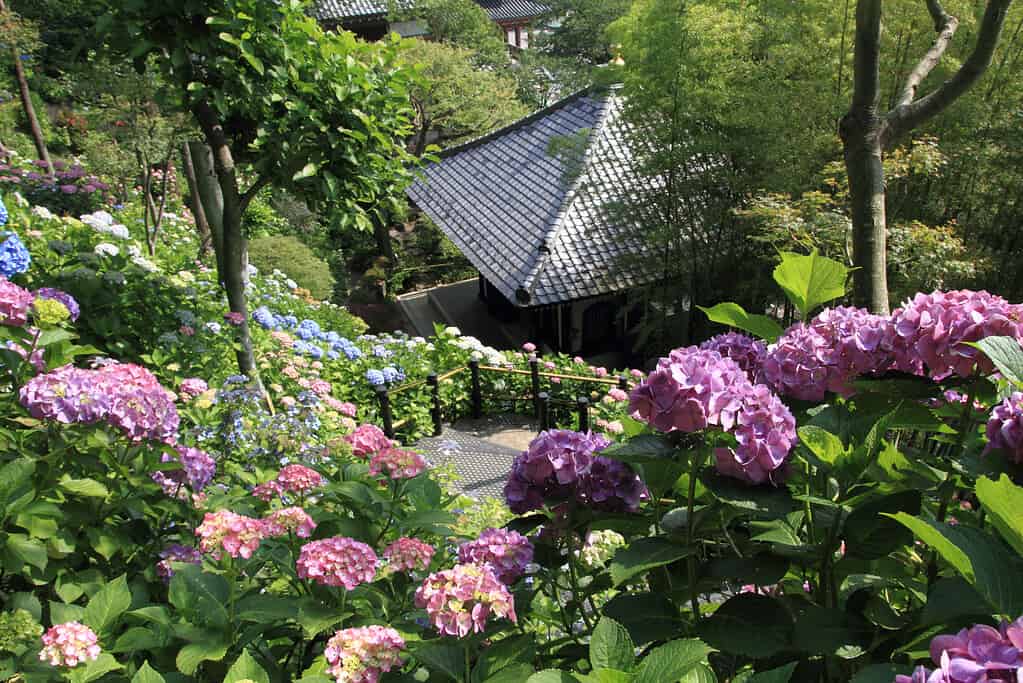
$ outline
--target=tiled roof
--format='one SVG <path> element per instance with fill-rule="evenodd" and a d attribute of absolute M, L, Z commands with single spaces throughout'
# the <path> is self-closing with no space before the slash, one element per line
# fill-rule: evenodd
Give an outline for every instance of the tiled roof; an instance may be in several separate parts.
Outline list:
<path fill-rule="evenodd" d="M 526 306 L 546 305 L 625 290 L 654 280 L 639 257 L 646 248 L 634 220 L 626 220 L 620 203 L 632 187 L 637 187 L 625 134 L 621 96 L 614 89 L 602 93 L 582 91 L 497 132 L 445 152 L 408 191 L 409 196 L 447 235 L 481 273 L 510 300 Z"/>
<path fill-rule="evenodd" d="M 549 10 L 549 6 L 530 0 L 476 0 L 477 4 L 481 6 L 490 16 L 492 20 L 497 21 L 516 19 L 528 19 L 540 16 Z"/>
<path fill-rule="evenodd" d="M 336 21 L 365 19 L 387 15 L 390 8 L 388 0 L 317 0 L 313 9 L 313 14 L 319 21 Z M 547 6 L 531 0 L 476 0 L 479 5 L 496 21 L 537 17 L 548 10 Z M 415 0 L 399 0 L 394 3 L 398 8 L 408 8 L 414 5 Z"/>

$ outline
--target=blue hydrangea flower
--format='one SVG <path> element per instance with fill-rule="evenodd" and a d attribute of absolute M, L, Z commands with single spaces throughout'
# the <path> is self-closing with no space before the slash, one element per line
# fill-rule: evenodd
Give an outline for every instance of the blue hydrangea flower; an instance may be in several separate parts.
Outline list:
<path fill-rule="evenodd" d="M 263 306 L 253 310 L 252 317 L 255 322 L 265 329 L 269 330 L 276 326 L 275 317 L 267 307 Z"/>
<path fill-rule="evenodd" d="M 319 324 L 312 320 L 304 319 L 297 327 L 296 334 L 300 339 L 309 340 L 315 338 L 320 334 L 321 330 Z"/>
<path fill-rule="evenodd" d="M 389 358 L 394 353 L 382 345 L 378 344 L 372 347 L 372 354 L 377 357 L 384 358 Z"/>
<path fill-rule="evenodd" d="M 384 377 L 386 382 L 391 383 L 399 380 L 399 373 L 397 369 L 391 366 L 387 366 L 382 369 L 382 373 Z"/>
<path fill-rule="evenodd" d="M 387 381 L 382 371 L 371 369 L 366 371 L 366 378 L 370 385 L 375 386 L 379 386 L 384 385 Z"/>
<path fill-rule="evenodd" d="M 3 201 L 2 197 L 0 197 L 0 227 L 3 227 L 8 221 L 9 216 L 8 211 Z"/>
<path fill-rule="evenodd" d="M 336 360 L 340 357 L 340 353 L 336 350 L 332 348 L 328 350 L 326 355 L 329 360 Z"/>
<path fill-rule="evenodd" d="M 31 255 L 18 236 L 11 232 L 3 232 L 0 237 L 7 237 L 0 245 L 0 275 L 8 279 L 17 274 L 26 272 L 31 262 Z"/>
<path fill-rule="evenodd" d="M 363 355 L 362 351 L 357 347 L 353 345 L 348 346 L 343 346 L 341 350 L 349 360 L 356 360 L 362 357 Z"/>
<path fill-rule="evenodd" d="M 325 334 L 324 340 L 332 344 L 339 342 L 341 339 L 340 335 L 334 331 L 330 331 Z"/>

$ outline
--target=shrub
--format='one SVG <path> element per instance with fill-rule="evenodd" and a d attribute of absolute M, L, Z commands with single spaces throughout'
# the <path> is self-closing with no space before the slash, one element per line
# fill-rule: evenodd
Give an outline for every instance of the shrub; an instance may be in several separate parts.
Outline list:
<path fill-rule="evenodd" d="M 280 270 L 302 287 L 309 290 L 316 299 L 325 300 L 330 298 L 334 285 L 334 280 L 327 263 L 316 256 L 312 250 L 295 237 L 287 236 L 275 236 L 255 239 L 250 243 L 249 250 L 250 262 L 263 272 L 269 273 L 276 269 Z"/>

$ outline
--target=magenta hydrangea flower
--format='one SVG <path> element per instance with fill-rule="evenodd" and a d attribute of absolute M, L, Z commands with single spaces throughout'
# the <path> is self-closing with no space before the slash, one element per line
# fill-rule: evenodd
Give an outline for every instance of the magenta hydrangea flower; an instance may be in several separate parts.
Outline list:
<path fill-rule="evenodd" d="M 769 348 L 763 364 L 762 376 L 766 384 L 780 394 L 807 401 L 823 401 L 832 382 L 830 361 L 833 355 L 829 340 L 816 329 L 802 322 L 791 327 Z"/>
<path fill-rule="evenodd" d="M 366 458 L 378 451 L 393 447 L 393 443 L 384 433 L 381 429 L 371 424 L 362 424 L 354 432 L 344 437 L 347 442 L 352 445 L 352 451 L 355 456 Z"/>
<path fill-rule="evenodd" d="M 209 388 L 207 382 L 200 378 L 193 378 L 183 379 L 179 386 L 179 393 L 183 401 L 187 401 L 206 392 Z"/>
<path fill-rule="evenodd" d="M 482 532 L 476 540 L 464 542 L 458 547 L 458 562 L 464 564 L 478 564 L 490 567 L 501 582 L 508 585 L 512 584 L 525 573 L 527 565 L 532 562 L 534 550 L 532 543 L 518 532 L 501 529 L 489 528 Z"/>
<path fill-rule="evenodd" d="M 202 555 L 200 551 L 194 548 L 177 544 L 173 544 L 158 553 L 161 559 L 156 565 L 156 574 L 166 582 L 170 581 L 174 574 L 171 562 L 177 562 L 197 564 L 201 564 L 202 560 Z"/>
<path fill-rule="evenodd" d="M 252 494 L 264 502 L 269 502 L 282 496 L 284 492 L 282 487 L 276 479 L 258 485 L 253 488 Z"/>
<path fill-rule="evenodd" d="M 1010 303 L 1001 297 L 982 291 L 958 290 L 946 292 L 936 291 L 930 294 L 918 294 L 893 313 L 892 318 L 895 333 L 894 350 L 897 367 L 904 371 L 928 376 L 939 381 L 952 375 L 967 377 L 975 373 L 988 374 L 995 369 L 988 358 L 965 342 L 975 342 L 989 336 L 1008 336 L 1023 341 L 1023 306 Z"/>
<path fill-rule="evenodd" d="M 334 537 L 315 541 L 302 545 L 297 563 L 297 571 L 300 578 L 310 579 L 322 585 L 333 586 L 343 586 L 350 591 L 360 584 L 371 582 L 374 578 L 378 562 L 378 558 L 371 547 L 354 539 L 345 537 Z"/>
<path fill-rule="evenodd" d="M 1014 462 L 1023 464 L 1023 392 L 1014 392 L 993 409 L 986 426 L 986 433 L 988 440 L 986 450 L 1001 449 L 1005 451 Z"/>
<path fill-rule="evenodd" d="M 376 476 L 383 474 L 392 479 L 407 479 L 416 477 L 424 471 L 427 465 L 421 454 L 414 451 L 395 448 L 388 448 L 372 454 L 369 465 L 369 471 L 371 475 Z"/>
<path fill-rule="evenodd" d="M 44 633 L 42 637 L 43 647 L 39 654 L 39 659 L 55 667 L 73 668 L 84 662 L 97 659 L 101 651 L 96 633 L 86 626 L 75 621 L 54 625 Z"/>
<path fill-rule="evenodd" d="M 241 557 L 247 559 L 257 550 L 266 533 L 266 527 L 262 520 L 255 519 L 226 510 L 220 510 L 213 513 L 206 513 L 203 521 L 194 533 L 200 538 L 200 549 L 218 559 L 222 550 L 233 558 Z"/>
<path fill-rule="evenodd" d="M 471 564 L 459 564 L 450 569 L 431 574 L 415 592 L 415 605 L 427 611 L 428 619 L 440 634 L 464 637 L 472 632 L 479 633 L 485 631 L 487 621 L 491 615 L 517 623 L 513 597 L 508 589 L 488 567 Z"/>
<path fill-rule="evenodd" d="M 327 643 L 324 653 L 328 666 L 327 673 L 335 678 L 338 683 L 377 683 L 381 674 L 401 667 L 404 661 L 402 653 L 405 647 L 405 642 L 398 632 L 392 628 L 376 625 L 338 630 Z"/>
<path fill-rule="evenodd" d="M 435 552 L 434 547 L 424 542 L 414 538 L 402 537 L 388 545 L 382 553 L 387 562 L 387 566 L 391 571 L 409 572 L 428 569 Z"/>
<path fill-rule="evenodd" d="M 924 667 L 918 667 L 911 676 L 896 676 L 895 683 L 982 683 L 986 681 L 1016 681 L 1016 674 L 1023 666 L 1023 617 L 1011 623 L 1003 622 L 998 629 L 985 625 L 978 625 L 960 631 L 954 635 L 939 635 L 932 639 L 929 650 L 933 662 L 938 668 L 931 673 Z"/>
<path fill-rule="evenodd" d="M 733 331 L 714 336 L 700 344 L 699 349 L 704 350 L 710 350 L 718 352 L 722 357 L 731 359 L 745 372 L 751 381 L 759 381 L 761 371 L 767 352 L 767 347 L 763 342 L 750 336 Z"/>
<path fill-rule="evenodd" d="M 36 298 L 47 299 L 57 301 L 66 307 L 70 315 L 70 320 L 73 322 L 77 320 L 80 314 L 80 306 L 74 297 L 64 291 L 48 287 L 36 289 L 35 294 Z"/>
<path fill-rule="evenodd" d="M 0 277 L 0 324 L 10 326 L 19 327 L 27 324 L 29 313 L 35 297 L 31 292 L 10 282 L 5 277 Z"/>
<path fill-rule="evenodd" d="M 601 435 L 563 430 L 551 430 L 542 433 L 531 442 L 529 449 L 515 458 L 504 492 L 507 503 L 512 511 L 519 514 L 542 507 L 545 502 L 561 502 L 572 499 L 595 509 L 610 511 L 635 511 L 646 494 L 646 487 L 628 465 L 595 454 L 609 445 L 610 441 Z"/>
<path fill-rule="evenodd" d="M 764 385 L 753 385 L 746 390 L 740 411 L 737 415 L 735 426 L 731 432 L 739 443 L 735 449 L 725 448 L 715 449 L 716 468 L 722 474 L 756 484 L 766 483 L 781 484 L 786 477 L 788 456 L 797 439 L 796 422 L 786 405 Z"/>
<path fill-rule="evenodd" d="M 278 509 L 273 511 L 263 519 L 267 536 L 274 537 L 283 536 L 292 531 L 298 538 L 309 538 L 317 525 L 310 516 L 300 507 L 295 506 Z"/>
<path fill-rule="evenodd" d="M 324 482 L 323 476 L 311 468 L 298 464 L 284 466 L 279 472 L 276 480 L 282 490 L 288 492 L 302 494 L 307 493 L 322 486 Z"/>

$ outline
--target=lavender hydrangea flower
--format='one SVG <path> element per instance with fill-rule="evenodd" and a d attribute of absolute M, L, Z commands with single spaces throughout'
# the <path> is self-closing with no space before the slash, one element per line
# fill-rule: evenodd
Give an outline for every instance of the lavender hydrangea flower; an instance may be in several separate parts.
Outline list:
<path fill-rule="evenodd" d="M 1023 464 L 1023 393 L 1014 391 L 1011 395 L 993 409 L 986 426 L 986 432 L 988 443 L 986 450 L 1001 449 L 1007 452 L 1014 462 Z"/>
<path fill-rule="evenodd" d="M 503 584 L 510 585 L 525 574 L 526 568 L 532 561 L 534 552 L 532 544 L 528 539 L 517 532 L 502 529 L 488 528 L 482 532 L 476 540 L 464 542 L 458 547 L 458 563 L 463 564 L 478 564 L 488 566 Z"/>
<path fill-rule="evenodd" d="M 386 377 L 382 371 L 371 369 L 366 371 L 366 379 L 370 385 L 374 387 L 384 385 L 387 381 Z"/>
<path fill-rule="evenodd" d="M 161 560 L 157 563 L 156 568 L 157 575 L 168 584 L 174 573 L 170 562 L 178 562 L 196 564 L 201 564 L 202 560 L 202 554 L 198 549 L 178 544 L 172 544 L 158 553 Z"/>
<path fill-rule="evenodd" d="M 35 291 L 35 296 L 38 298 L 54 300 L 59 302 L 67 308 L 70 314 L 70 318 L 72 322 L 77 321 L 80 314 L 80 308 L 78 303 L 73 296 L 61 290 L 48 287 L 43 287 Z"/>
<path fill-rule="evenodd" d="M 16 233 L 10 232 L 1 232 L 0 236 L 5 238 L 0 245 L 0 277 L 10 278 L 17 274 L 26 272 L 29 268 L 31 261 L 31 255 Z"/>
<path fill-rule="evenodd" d="M 717 352 L 723 357 L 732 359 L 747 375 L 751 381 L 758 381 L 767 351 L 766 345 L 761 341 L 747 335 L 735 332 L 729 332 L 712 337 L 700 344 L 700 350 L 712 350 Z"/>
<path fill-rule="evenodd" d="M 1023 666 L 1023 617 L 1011 623 L 1003 621 L 997 629 L 987 625 L 976 625 L 968 629 L 963 629 L 954 635 L 939 635 L 932 639 L 929 650 L 933 662 L 938 668 L 932 672 L 921 666 L 917 668 L 911 676 L 897 676 L 894 683 L 981 683 L 985 681 L 1011 681 L 1018 680 L 1017 674 Z"/>

